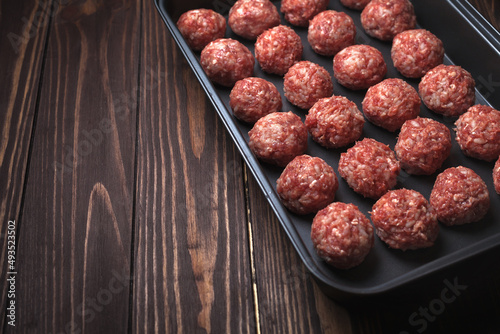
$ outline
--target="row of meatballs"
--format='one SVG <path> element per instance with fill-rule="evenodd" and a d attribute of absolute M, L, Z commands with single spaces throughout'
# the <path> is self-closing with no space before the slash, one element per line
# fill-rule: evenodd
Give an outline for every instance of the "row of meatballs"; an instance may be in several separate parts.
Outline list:
<path fill-rule="evenodd" d="M 370 211 L 372 226 L 368 218 L 353 204 L 334 202 L 335 193 L 338 188 L 338 180 L 332 167 L 320 158 L 301 154 L 289 163 L 277 181 L 277 191 L 282 201 L 287 208 L 296 213 L 316 213 L 311 226 L 311 238 L 315 249 L 319 256 L 329 264 L 340 269 L 348 269 L 361 264 L 374 245 L 374 229 L 379 238 L 391 248 L 405 250 L 411 250 L 429 247 L 433 245 L 439 234 L 439 221 L 447 226 L 460 225 L 480 221 L 487 213 L 490 206 L 489 192 L 485 183 L 473 170 L 462 166 L 448 168 L 438 175 L 434 184 L 429 201 L 420 193 L 414 190 L 406 189 L 389 190 L 379 197 Z M 386 187 L 387 181 L 396 183 L 394 176 L 398 169 L 388 146 L 368 138 L 359 142 L 340 157 L 339 173 L 349 184 L 354 183 L 359 186 L 373 190 Z M 372 186 L 368 188 L 365 177 Z M 374 174 L 381 179 L 373 178 Z"/>
<path fill-rule="evenodd" d="M 351 18 L 343 13 L 333 13 L 326 10 L 330 0 L 282 0 L 280 9 L 286 21 L 295 26 L 308 28 L 308 38 L 314 50 L 323 55 L 333 55 L 344 47 L 354 44 L 355 28 Z M 413 7 L 409 0 L 339 0 L 344 6 L 357 10 L 363 10 L 361 14 L 361 24 L 368 35 L 388 42 L 401 31 L 415 28 L 416 19 Z M 249 40 L 254 40 L 263 32 L 280 24 L 281 21 L 277 7 L 270 0 L 239 0 L 231 7 L 228 18 L 228 23 L 233 32 L 239 36 Z M 179 18 L 177 25 L 189 45 L 193 50 L 200 51 L 210 42 L 225 35 L 226 21 L 223 16 L 211 10 L 203 9 L 187 11 Z"/>
<path fill-rule="evenodd" d="M 341 1 L 346 7 L 361 10 L 361 22 L 366 32 L 376 38 L 392 42 L 391 57 L 395 68 L 406 78 L 422 78 L 418 92 L 401 79 L 385 79 L 387 67 L 381 53 L 369 45 L 353 45 L 356 33 L 352 19 L 346 14 L 326 9 L 328 1 L 283 0 L 281 9 L 286 20 L 293 25 L 308 27 L 308 41 L 314 51 L 324 56 L 333 56 L 334 76 L 341 85 L 353 90 L 368 89 L 360 112 L 355 104 L 344 97 L 333 96 L 333 84 L 328 71 L 316 64 L 301 60 L 303 48 L 300 38 L 292 28 L 280 24 L 277 8 L 268 0 L 238 0 L 230 10 L 228 22 L 233 32 L 246 39 L 255 40 L 255 57 L 265 72 L 284 76 L 285 97 L 293 104 L 308 111 L 304 125 L 296 114 L 278 112 L 282 107 L 281 96 L 273 84 L 263 79 L 252 77 L 255 61 L 250 51 L 238 41 L 224 38 L 225 20 L 219 14 L 206 10 L 186 12 L 178 21 L 178 27 L 188 43 L 195 50 L 201 50 L 200 63 L 211 80 L 220 85 L 231 87 L 230 104 L 235 116 L 243 121 L 255 124 L 249 134 L 249 145 L 255 155 L 263 161 L 286 167 L 277 182 L 277 191 L 284 205 L 291 211 L 298 214 L 316 213 L 311 231 L 314 246 L 320 257 L 333 266 L 344 269 L 360 264 L 373 246 L 373 229 L 368 219 L 355 205 L 333 202 L 338 186 L 337 174 L 322 159 L 305 155 L 308 133 L 318 143 L 330 149 L 357 143 L 341 155 L 338 172 L 357 193 L 377 200 L 370 215 L 377 235 L 391 247 L 405 250 L 432 246 L 438 234 L 438 220 L 447 225 L 458 225 L 480 220 L 488 210 L 490 201 L 487 187 L 478 175 L 466 167 L 450 168 L 438 175 L 429 202 L 417 191 L 404 189 L 394 190 L 401 167 L 410 174 L 434 174 L 451 152 L 451 136 L 447 127 L 431 119 L 418 117 L 421 99 L 429 109 L 446 116 L 461 116 L 456 122 L 456 139 L 464 153 L 473 157 L 490 161 L 498 159 L 493 172 L 496 189 L 500 194 L 500 112 L 488 106 L 473 105 L 475 84 L 471 75 L 459 66 L 442 65 L 444 53 L 443 43 L 429 31 L 414 28 L 416 21 L 411 3 L 406 0 Z M 364 123 L 364 115 L 372 123 L 393 132 L 401 129 L 394 153 L 388 146 L 369 138 L 356 142 L 361 136 Z"/>

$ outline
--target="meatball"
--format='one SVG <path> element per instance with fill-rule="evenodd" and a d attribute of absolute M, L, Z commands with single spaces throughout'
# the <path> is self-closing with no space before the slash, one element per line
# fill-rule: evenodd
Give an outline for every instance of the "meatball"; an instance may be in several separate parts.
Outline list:
<path fill-rule="evenodd" d="M 313 50 L 320 55 L 329 56 L 333 56 L 334 55 L 346 47 L 354 44 L 356 29 L 352 18 L 345 13 L 332 10 L 327 10 L 316 15 L 310 22 L 308 30 L 308 40 Z"/>
<path fill-rule="evenodd" d="M 282 98 L 275 85 L 268 81 L 260 78 L 250 77 L 241 80 L 237 82 L 231 91 L 230 96 L 230 105 L 236 118 L 249 123 L 254 123 L 262 117 L 271 113 L 280 111 L 282 107 Z"/>
<path fill-rule="evenodd" d="M 486 214 L 490 205 L 489 193 L 485 182 L 472 170 L 462 166 L 449 168 L 438 175 L 432 190 L 430 198 L 430 204 L 436 211 L 438 220 L 447 226 L 463 224 L 480 221 Z"/>
<path fill-rule="evenodd" d="M 373 206 L 371 214 L 371 218 L 377 234 L 389 247 L 402 250 L 426 248 L 433 245 L 438 235 L 439 227 L 437 216 L 433 209 L 423 195 L 414 190 L 401 189 L 390 191 L 381 197 Z"/>
<path fill-rule="evenodd" d="M 326 10 L 329 0 L 282 0 L 281 5 L 281 11 L 284 15 L 285 20 L 286 20 L 293 25 L 304 27 L 308 26 L 309 22 L 314 16 L 323 11 Z"/>
<path fill-rule="evenodd" d="M 372 248 L 374 243 L 374 237 L 373 228 L 368 218 L 355 205 L 338 202 L 334 202 L 318 212 L 314 217 L 311 228 L 311 237 L 313 244 L 318 256 L 334 267 L 341 269 L 347 269 L 352 268 L 361 264 Z"/>
<path fill-rule="evenodd" d="M 361 23 L 367 34 L 383 41 L 391 41 L 397 34 L 409 29 L 413 29 L 416 25 L 416 18 L 413 6 L 409 0 L 373 0 L 365 6 L 361 14 Z"/>
<path fill-rule="evenodd" d="M 445 116 L 458 116 L 466 112 L 468 108 L 472 106 L 475 100 L 475 82 L 470 73 L 459 66 L 442 64 L 432 69 L 425 74 L 419 85 L 419 93 L 425 105 L 431 110 Z"/>
<path fill-rule="evenodd" d="M 400 165 L 395 156 L 394 152 L 386 145 L 370 138 L 365 138 L 346 151 L 347 152 L 341 154 L 338 169 L 340 176 L 344 178 L 350 187 L 356 192 L 368 198 L 377 199 L 396 185 L 398 176 L 400 171 Z"/>
<path fill-rule="evenodd" d="M 284 206 L 294 213 L 302 215 L 311 213 L 315 213 L 319 210 L 324 208 L 334 200 L 336 191 L 338 190 L 338 180 L 333 168 L 320 158 L 306 155 L 301 155 L 293 159 L 286 167 L 277 181 L 277 192 Z"/>
<path fill-rule="evenodd" d="M 488 106 L 480 105 L 473 105 L 467 112 L 460 116 L 455 123 L 456 127 L 456 140 L 465 155 L 475 158 L 487 161 L 493 161 L 497 159 L 500 154 L 500 111 Z"/>
<path fill-rule="evenodd" d="M 341 3 L 346 7 L 356 10 L 363 10 L 366 6 L 371 0 L 340 0 Z"/>
<path fill-rule="evenodd" d="M 345 48 L 336 54 L 333 61 L 334 75 L 338 82 L 342 85 L 350 89 L 355 90 L 366 89 L 375 84 L 380 82 L 385 76 L 387 72 L 387 66 L 380 51 L 368 45 L 354 45 Z"/>
<path fill-rule="evenodd" d="M 362 114 L 358 109 L 355 103 L 342 96 L 335 96 L 328 98 L 324 98 L 315 103 L 306 116 L 305 124 L 314 141 L 327 148 L 337 148 L 345 146 L 359 139 L 362 133 L 365 120 Z"/>
<path fill-rule="evenodd" d="M 401 167 L 409 174 L 420 175 L 431 175 L 439 169 L 450 154 L 452 145 L 450 130 L 443 124 L 429 118 L 417 118 L 405 122 L 402 127 L 395 147 L 396 156 L 401 163 Z"/>
<path fill-rule="evenodd" d="M 362 103 L 363 111 L 367 119 L 374 124 L 387 130 L 393 132 L 401 128 L 404 122 L 410 119 L 417 117 L 420 111 L 421 100 L 416 90 L 402 79 L 393 78 L 387 79 L 369 88 Z"/>
<path fill-rule="evenodd" d="M 279 25 L 281 21 L 278 10 L 275 5 L 268 0 L 238 0 L 233 6 L 229 12 L 228 23 L 234 33 L 242 37 L 250 40 L 254 40 L 262 33 L 266 30 L 275 26 Z"/>
<path fill-rule="evenodd" d="M 493 178 L 495 190 L 500 196 L 500 157 L 499 157 L 495 164 L 493 171 Z"/>
<path fill-rule="evenodd" d="M 177 21 L 177 27 L 190 48 L 196 51 L 201 51 L 209 43 L 217 39 L 224 37 L 226 29 L 226 20 L 222 15 L 209 9 L 196 9 L 183 13 Z"/>
<path fill-rule="evenodd" d="M 249 132 L 249 146 L 252 152 L 262 161 L 282 167 L 286 166 L 289 162 L 297 156 L 303 154 L 307 148 L 307 130 L 300 117 L 290 112 L 285 113 L 275 112 L 263 117 L 258 120 Z"/>
<path fill-rule="evenodd" d="M 298 107 L 304 109 L 309 109 L 321 98 L 327 97 L 333 95 L 333 85 L 331 77 L 327 70 L 320 66 L 309 61 L 301 61 L 291 67 L 284 77 L 284 93 L 289 102 Z"/>
<path fill-rule="evenodd" d="M 302 58 L 303 46 L 300 38 L 296 32 L 289 27 L 282 25 L 267 30 L 258 37 L 255 46 L 255 56 L 263 71 L 273 74 L 284 75 L 292 65 L 298 62 Z"/>
<path fill-rule="evenodd" d="M 217 39 L 206 46 L 201 53 L 200 60 L 201 65 L 210 80 L 223 86 L 232 87 L 237 81 L 253 75 L 254 65 L 255 61 L 253 56 L 246 46 L 235 40 L 231 39 Z"/>
<path fill-rule="evenodd" d="M 402 32 L 394 37 L 391 50 L 391 57 L 395 67 L 403 76 L 410 78 L 420 78 L 425 75 L 428 71 L 437 66 L 442 64 L 445 52 L 442 41 L 430 32 L 424 29 L 415 29 Z"/>

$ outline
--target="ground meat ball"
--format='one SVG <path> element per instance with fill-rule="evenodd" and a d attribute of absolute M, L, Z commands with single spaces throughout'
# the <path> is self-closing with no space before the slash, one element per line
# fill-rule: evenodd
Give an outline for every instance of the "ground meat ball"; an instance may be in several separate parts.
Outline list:
<path fill-rule="evenodd" d="M 366 6 L 371 0 L 340 0 L 341 3 L 345 6 L 352 9 L 357 10 L 361 10 L 365 8 Z"/>
<path fill-rule="evenodd" d="M 253 70 L 255 61 L 253 56 L 246 46 L 235 40 L 231 39 L 217 39 L 206 46 L 201 53 L 200 60 L 201 65 L 205 72 L 212 81 L 223 86 L 232 87 L 237 81 L 253 75 Z"/>
<path fill-rule="evenodd" d="M 398 159 L 401 163 L 401 166 L 407 173 L 417 175 L 430 175 L 440 168 L 449 155 L 452 147 L 450 130 L 443 124 L 428 118 L 418 118 L 405 122 L 402 127 L 395 148 L 395 152 Z"/>
<path fill-rule="evenodd" d="M 327 70 L 320 66 L 309 61 L 301 61 L 291 67 L 284 77 L 284 93 L 289 102 L 298 107 L 304 109 L 310 109 L 319 99 L 333 95 L 333 85 L 331 77 Z"/>
<path fill-rule="evenodd" d="M 338 180 L 333 168 L 320 158 L 306 155 L 302 155 L 293 159 L 286 167 L 277 181 L 277 191 L 285 207 L 297 214 L 305 214 L 314 213 L 330 204 L 334 200 L 336 191 L 338 190 Z"/>
<path fill-rule="evenodd" d="M 353 190 L 365 197 L 376 199 L 380 197 L 396 185 L 398 176 L 400 171 L 400 166 L 393 151 L 386 145 L 370 138 L 366 138 L 361 141 L 356 143 L 352 148 L 341 154 L 338 168 L 339 173 Z"/>
<path fill-rule="evenodd" d="M 353 90 L 365 89 L 381 81 L 387 73 L 387 66 L 380 51 L 368 45 L 353 45 L 344 49 L 335 55 L 333 63 L 334 75 L 338 82 L 342 85 Z"/>
<path fill-rule="evenodd" d="M 303 154 L 307 148 L 307 130 L 300 117 L 290 112 L 285 113 L 275 112 L 259 119 L 249 132 L 249 145 L 252 152 L 262 161 L 282 167 L 286 166 L 289 162 L 297 156 Z"/>
<path fill-rule="evenodd" d="M 329 0 L 282 0 L 281 5 L 281 12 L 283 13 L 286 20 L 293 25 L 304 27 L 308 26 L 309 22 L 314 16 L 323 11 L 326 10 Z"/>
<path fill-rule="evenodd" d="M 258 37 L 255 46 L 255 52 L 256 58 L 260 65 L 263 71 L 273 74 L 284 75 L 288 70 L 288 69 L 302 58 L 303 46 L 300 38 L 296 32 L 288 26 L 281 25 L 267 30 Z"/>
<path fill-rule="evenodd" d="M 420 78 L 433 68 L 443 63 L 444 49 L 442 41 L 430 32 L 424 29 L 414 29 L 402 32 L 395 36 L 392 44 L 391 55 L 395 68 L 405 77 L 414 78 Z"/>
<path fill-rule="evenodd" d="M 365 120 L 362 114 L 358 109 L 355 103 L 342 96 L 332 96 L 334 97 L 320 99 L 309 111 L 306 117 L 305 124 L 314 141 L 327 148 L 337 148 L 345 146 L 359 139 L 362 133 Z"/>
<path fill-rule="evenodd" d="M 189 46 L 191 48 L 196 51 L 200 51 L 210 42 L 224 37 L 226 29 L 226 21 L 223 16 L 209 9 L 197 9 L 195 10 L 191 10 L 182 14 L 177 22 L 177 27 Z"/>
<path fill-rule="evenodd" d="M 451 65 L 440 65 L 427 72 L 419 84 L 419 93 L 425 105 L 431 110 L 445 116 L 458 116 L 466 112 L 469 107 L 472 106 L 475 100 L 475 82 L 470 73 L 459 66 Z"/>
<path fill-rule="evenodd" d="M 262 117 L 273 112 L 277 112 L 281 110 L 282 106 L 282 101 L 281 96 L 275 85 L 268 81 L 260 78 L 252 77 L 237 81 L 230 94 L 230 105 L 236 118 L 249 123 L 254 123 Z"/>
<path fill-rule="evenodd" d="M 430 204 L 436 211 L 438 220 L 447 226 L 463 224 L 480 221 L 486 214 L 490 205 L 489 193 L 486 185 L 479 175 L 469 168 L 460 166 L 447 169 L 438 175 L 432 190 L 430 198 Z"/>
<path fill-rule="evenodd" d="M 399 130 L 405 121 L 417 117 L 420 111 L 421 100 L 416 90 L 406 82 L 400 79 L 393 78 L 387 79 L 369 88 L 362 103 L 363 111 L 367 119 L 374 124 L 392 132 Z"/>
<path fill-rule="evenodd" d="M 311 21 L 308 30 L 308 40 L 313 50 L 320 55 L 329 56 L 333 56 L 341 50 L 348 46 L 353 45 L 355 40 L 356 30 L 353 20 L 346 13 L 328 10 L 317 14 Z"/>
<path fill-rule="evenodd" d="M 228 24 L 235 34 L 247 39 L 254 40 L 262 33 L 266 30 L 275 26 L 279 25 L 281 21 L 278 10 L 275 5 L 268 0 L 239 0 L 234 4 L 229 13 Z"/>
<path fill-rule="evenodd" d="M 365 6 L 361 14 L 361 23 L 367 34 L 384 41 L 391 41 L 397 34 L 406 30 L 413 29 L 416 25 L 416 18 L 413 6 L 409 0 L 373 0 Z"/>
<path fill-rule="evenodd" d="M 495 164 L 493 171 L 493 179 L 496 192 L 500 195 L 500 157 L 499 157 Z"/>
<path fill-rule="evenodd" d="M 399 189 L 388 192 L 384 195 L 374 204 L 371 214 L 371 218 L 377 234 L 389 247 L 402 250 L 426 248 L 433 245 L 438 235 L 439 227 L 436 214 L 433 209 L 423 195 L 416 191 L 405 189 Z"/>
<path fill-rule="evenodd" d="M 357 266 L 362 263 L 372 248 L 374 243 L 374 236 L 373 229 L 368 218 L 353 204 L 347 204 L 339 202 L 335 202 L 318 212 L 314 218 L 311 229 L 311 237 L 313 244 L 318 256 L 334 267 L 341 269 L 348 269 Z"/>
<path fill-rule="evenodd" d="M 468 111 L 459 117 L 455 123 L 456 127 L 456 140 L 465 155 L 487 161 L 495 161 L 500 154 L 500 111 L 488 106 L 480 105 L 475 105 L 468 109 Z"/>

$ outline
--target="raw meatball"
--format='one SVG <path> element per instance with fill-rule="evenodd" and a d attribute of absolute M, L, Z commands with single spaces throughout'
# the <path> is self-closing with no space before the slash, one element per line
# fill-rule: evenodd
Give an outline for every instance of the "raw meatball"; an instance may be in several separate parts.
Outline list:
<path fill-rule="evenodd" d="M 402 32 L 395 36 L 392 44 L 391 55 L 395 68 L 404 76 L 410 78 L 419 78 L 423 76 L 430 70 L 438 65 L 442 64 L 445 52 L 442 41 L 430 32 L 424 29 L 415 29 Z"/>
<path fill-rule="evenodd" d="M 443 124 L 429 118 L 418 118 L 404 122 L 402 127 L 395 147 L 395 152 L 398 159 L 401 163 L 401 167 L 409 174 L 420 175 L 430 175 L 437 171 L 448 157 L 452 147 L 450 130 Z"/>
<path fill-rule="evenodd" d="M 200 60 L 201 65 L 210 80 L 223 86 L 232 87 L 237 81 L 253 75 L 253 70 L 255 61 L 253 56 L 246 46 L 235 40 L 231 39 L 217 39 L 206 46 L 201 53 Z"/>
<path fill-rule="evenodd" d="M 354 45 L 345 48 L 336 54 L 333 61 L 334 75 L 340 84 L 352 90 L 366 89 L 382 80 L 387 72 L 387 66 L 380 51 L 368 45 Z"/>
<path fill-rule="evenodd" d="M 229 11 L 228 24 L 235 34 L 247 39 L 254 40 L 262 33 L 266 30 L 275 26 L 279 25 L 281 21 L 278 10 L 275 5 L 268 0 L 238 0 Z"/>
<path fill-rule="evenodd" d="M 400 171 L 400 165 L 395 156 L 394 152 L 386 145 L 370 138 L 365 138 L 346 151 L 347 152 L 341 154 L 338 168 L 340 176 L 344 178 L 350 187 L 356 192 L 368 198 L 377 199 L 396 185 L 398 176 Z"/>
<path fill-rule="evenodd" d="M 196 10 L 191 10 L 182 14 L 177 22 L 177 27 L 189 46 L 191 48 L 196 51 L 200 51 L 210 42 L 224 37 L 226 29 L 226 21 L 223 16 L 209 9 L 194 9 Z"/>
<path fill-rule="evenodd" d="M 303 215 L 305 214 L 314 213 L 330 204 L 334 200 L 336 191 L 338 190 L 338 180 L 333 168 L 320 158 L 306 155 L 302 155 L 293 159 L 286 167 L 277 181 L 277 191 L 285 207 L 294 213 Z"/>
<path fill-rule="evenodd" d="M 291 67 L 284 77 L 284 93 L 289 102 L 298 107 L 304 109 L 310 109 L 319 99 L 333 95 L 333 85 L 331 77 L 327 70 L 320 66 L 309 61 L 301 61 Z"/>
<path fill-rule="evenodd" d="M 371 214 L 371 218 L 377 234 L 389 247 L 402 250 L 426 248 L 433 245 L 438 235 L 439 227 L 436 214 L 433 209 L 423 195 L 416 191 L 404 189 L 390 191 L 381 197 L 373 206 Z"/>
<path fill-rule="evenodd" d="M 361 10 L 365 8 L 366 6 L 371 0 L 340 0 L 341 3 L 345 6 L 352 9 L 357 10 Z"/>
<path fill-rule="evenodd" d="M 262 117 L 273 112 L 277 112 L 281 110 L 282 106 L 282 101 L 281 96 L 275 85 L 270 82 L 260 78 L 250 77 L 237 81 L 230 94 L 230 105 L 236 118 L 249 123 L 254 123 Z"/>
<path fill-rule="evenodd" d="M 427 72 L 419 84 L 419 93 L 425 105 L 431 110 L 445 116 L 458 116 L 466 112 L 468 108 L 472 106 L 475 100 L 475 82 L 470 73 L 459 66 L 442 64 Z"/>
<path fill-rule="evenodd" d="M 404 122 L 410 119 L 417 117 L 420 111 L 421 100 L 416 90 L 402 79 L 393 78 L 387 79 L 369 88 L 362 103 L 363 111 L 367 119 L 374 124 L 392 132 L 400 129 Z"/>
<path fill-rule="evenodd" d="M 315 103 L 306 116 L 305 124 L 314 141 L 327 148 L 337 148 L 345 146 L 359 139 L 362 133 L 365 120 L 362 114 L 358 109 L 355 103 L 342 96 L 332 96 L 334 97 L 320 99 L 317 103 Z"/>
<path fill-rule="evenodd" d="M 493 171 L 493 179 L 496 192 L 500 195 L 500 157 L 499 157 L 495 164 Z"/>
<path fill-rule="evenodd" d="M 252 152 L 262 161 L 282 167 L 286 166 L 289 162 L 297 156 L 303 154 L 307 148 L 307 130 L 300 117 L 290 112 L 285 113 L 275 112 L 259 119 L 249 132 L 249 145 Z"/>
<path fill-rule="evenodd" d="M 283 13 L 286 20 L 293 25 L 304 27 L 308 26 L 309 22 L 314 16 L 323 11 L 326 10 L 329 0 L 282 0 L 281 5 L 281 12 Z"/>
<path fill-rule="evenodd" d="M 368 218 L 355 205 L 338 202 L 334 202 L 325 208 L 319 211 L 314 218 L 311 229 L 311 237 L 313 244 L 318 256 L 334 267 L 341 269 L 348 269 L 357 266 L 362 263 L 372 248 L 374 243 L 374 236 L 373 229 Z"/>
<path fill-rule="evenodd" d="M 313 50 L 320 55 L 329 56 L 333 56 L 334 55 L 346 47 L 354 44 L 356 29 L 353 20 L 345 13 L 332 10 L 327 10 L 316 15 L 310 22 L 308 30 L 308 40 Z"/>
<path fill-rule="evenodd" d="M 473 170 L 460 166 L 447 169 L 438 175 L 432 190 L 430 198 L 430 204 L 436 211 L 438 220 L 447 226 L 463 224 L 480 221 L 486 214 L 490 205 L 489 193 L 485 182 Z"/>
<path fill-rule="evenodd" d="M 289 27 L 282 25 L 267 30 L 258 37 L 255 46 L 255 52 L 256 58 L 260 65 L 263 71 L 273 74 L 284 75 L 292 65 L 298 62 L 302 58 L 303 46 L 300 38 L 296 32 Z"/>
<path fill-rule="evenodd" d="M 480 105 L 474 105 L 455 122 L 456 128 L 456 140 L 465 155 L 487 161 L 493 161 L 497 159 L 500 154 L 500 111 L 488 106 Z"/>
<path fill-rule="evenodd" d="M 365 6 L 361 14 L 361 23 L 367 34 L 384 41 L 391 41 L 397 34 L 409 29 L 413 29 L 416 25 L 416 18 L 413 6 L 409 0 L 373 0 Z"/>

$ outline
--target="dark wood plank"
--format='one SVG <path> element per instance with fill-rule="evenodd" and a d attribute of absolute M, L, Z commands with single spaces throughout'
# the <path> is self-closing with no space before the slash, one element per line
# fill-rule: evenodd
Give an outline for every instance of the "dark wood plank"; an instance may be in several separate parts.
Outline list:
<path fill-rule="evenodd" d="M 135 1 L 109 2 L 91 0 L 68 2 L 55 13 L 49 37 L 46 68 L 44 75 L 23 213 L 19 238 L 17 288 L 17 317 L 16 332 L 37 333 L 113 333 L 126 332 L 128 325 L 130 263 L 133 214 L 136 109 L 140 3 Z"/>
<path fill-rule="evenodd" d="M 141 100 L 139 129 L 137 205 L 135 243 L 136 247 L 135 260 L 132 331 L 136 333 L 157 332 L 200 333 L 246 333 L 255 331 L 252 301 L 252 292 L 243 191 L 241 158 L 235 147 L 184 58 L 176 46 L 151 1 L 145 1 L 143 7 L 143 32 L 141 80 Z"/>
<path fill-rule="evenodd" d="M 0 229 L 0 302 L 0 329 L 4 328 L 6 319 L 7 285 L 7 272 L 16 271 L 8 269 L 7 230 L 10 220 L 15 229 L 10 232 L 17 230 L 27 166 L 30 142 L 35 114 L 39 83 L 49 19 L 49 11 L 45 8 L 46 1 L 28 0 L 23 2 L 6 1 L 0 2 L 0 63 L 0 76 L 3 84 L 0 93 Z"/>
<path fill-rule="evenodd" d="M 290 242 L 281 225 L 275 216 L 252 175 L 248 175 L 248 190 L 250 221 L 252 225 L 253 245 L 258 296 L 258 304 L 261 333 L 351 333 L 351 328 L 349 315 L 345 309 L 323 294 L 307 270 Z"/>

